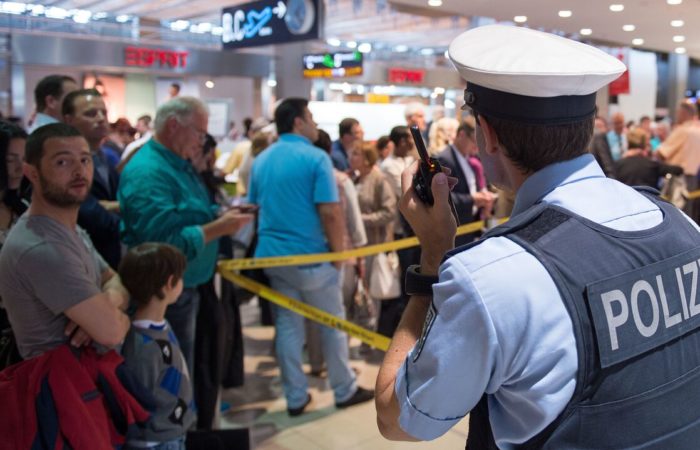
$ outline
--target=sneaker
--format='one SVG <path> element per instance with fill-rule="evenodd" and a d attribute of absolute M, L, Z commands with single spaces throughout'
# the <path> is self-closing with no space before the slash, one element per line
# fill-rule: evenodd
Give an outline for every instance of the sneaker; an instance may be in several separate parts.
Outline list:
<path fill-rule="evenodd" d="M 312 399 L 310 394 L 307 394 L 307 399 L 303 405 L 299 407 L 295 408 L 288 408 L 288 415 L 292 417 L 298 416 L 304 413 L 305 408 L 310 404 Z"/>
<path fill-rule="evenodd" d="M 364 402 L 374 399 L 374 391 L 358 387 L 355 393 L 349 399 L 342 402 L 336 402 L 336 408 L 345 408 Z"/>

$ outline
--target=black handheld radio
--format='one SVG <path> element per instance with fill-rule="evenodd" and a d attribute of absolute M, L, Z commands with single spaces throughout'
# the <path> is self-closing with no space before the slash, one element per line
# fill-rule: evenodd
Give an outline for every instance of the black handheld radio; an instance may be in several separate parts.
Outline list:
<path fill-rule="evenodd" d="M 437 174 L 442 172 L 442 168 L 438 160 L 429 156 L 419 129 L 417 126 L 411 126 L 410 130 L 420 157 L 419 169 L 414 176 L 413 181 L 413 187 L 417 195 L 422 202 L 431 206 L 435 203 L 431 188 L 432 178 Z M 447 198 L 456 221 L 459 226 L 459 220 L 451 195 Z"/>

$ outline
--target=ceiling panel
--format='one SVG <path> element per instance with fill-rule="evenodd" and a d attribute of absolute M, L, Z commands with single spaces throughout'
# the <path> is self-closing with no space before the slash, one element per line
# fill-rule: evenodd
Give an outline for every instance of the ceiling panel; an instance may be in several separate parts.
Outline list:
<path fill-rule="evenodd" d="M 633 38 L 644 38 L 644 43 L 640 48 L 671 52 L 678 46 L 685 47 L 690 56 L 700 59 L 700 28 L 694 24 L 700 16 L 700 0 L 682 0 L 681 5 L 669 6 L 665 0 L 646 0 L 622 1 L 625 9 L 621 12 L 611 12 L 609 7 L 612 1 L 594 0 L 499 0 L 443 0 L 442 6 L 435 8 L 427 6 L 427 0 L 326 0 L 326 21 L 325 36 L 346 40 L 378 42 L 393 45 L 402 44 L 417 48 L 447 46 L 454 37 L 469 27 L 470 17 L 490 17 L 500 21 L 512 21 L 515 15 L 527 15 L 527 26 L 549 30 L 558 30 L 577 37 L 581 28 L 593 29 L 589 39 L 595 42 L 631 46 Z M 222 8 L 249 2 L 245 0 L 58 0 L 45 3 L 66 8 L 82 8 L 97 12 L 103 11 L 115 14 L 130 14 L 155 20 L 185 20 L 218 24 Z M 684 27 L 672 28 L 669 22 L 676 19 L 685 20 Z M 573 16 L 563 19 L 557 15 L 559 10 L 571 10 Z M 677 35 L 685 36 L 685 43 L 675 43 L 672 38 Z M 631 32 L 623 31 L 622 27 L 629 23 L 637 28 Z"/>
<path fill-rule="evenodd" d="M 489 17 L 502 21 L 513 21 L 514 16 L 521 15 L 528 16 L 527 25 L 533 28 L 542 28 L 548 30 L 560 30 L 571 35 L 578 35 L 582 28 L 588 28 L 592 30 L 589 40 L 612 43 L 618 45 L 631 46 L 634 38 L 644 38 L 644 44 L 639 48 L 671 52 L 677 47 L 683 46 L 691 57 L 700 58 L 700 29 L 697 25 L 697 21 L 700 16 L 700 0 L 684 0 L 678 5 L 669 5 L 666 0 L 602 1 L 604 0 L 530 0 L 526 1 L 518 0 L 443 0 L 442 6 L 435 8 L 429 7 L 426 0 L 391 0 L 392 4 L 448 14 Z M 624 5 L 624 10 L 620 12 L 611 12 L 610 5 L 614 3 Z M 568 18 L 563 18 L 558 15 L 559 10 L 569 10 L 573 14 Z M 671 20 L 684 20 L 684 26 L 677 28 L 671 26 Z M 685 36 L 685 42 L 677 43 L 672 40 L 675 35 Z M 635 25 L 635 30 L 630 32 L 622 30 L 624 25 Z"/>

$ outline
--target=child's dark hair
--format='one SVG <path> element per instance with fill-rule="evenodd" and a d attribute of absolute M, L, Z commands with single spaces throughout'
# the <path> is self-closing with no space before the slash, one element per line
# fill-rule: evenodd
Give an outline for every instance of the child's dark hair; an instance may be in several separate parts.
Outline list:
<path fill-rule="evenodd" d="M 138 306 L 146 305 L 154 295 L 159 299 L 164 299 L 163 287 L 168 283 L 169 278 L 173 276 L 173 283 L 178 282 L 182 277 L 186 267 L 186 259 L 183 253 L 174 246 L 163 243 L 143 243 L 131 249 L 123 258 L 119 266 L 119 273 L 122 283 L 129 292 L 134 303 Z"/>

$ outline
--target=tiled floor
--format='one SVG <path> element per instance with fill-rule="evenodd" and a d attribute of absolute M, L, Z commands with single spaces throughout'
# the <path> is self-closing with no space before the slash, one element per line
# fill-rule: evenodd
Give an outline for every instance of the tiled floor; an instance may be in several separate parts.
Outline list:
<path fill-rule="evenodd" d="M 430 442 L 418 443 L 392 442 L 385 440 L 376 428 L 374 402 L 369 402 L 343 410 L 337 410 L 334 406 L 333 395 L 326 379 L 309 377 L 310 390 L 314 400 L 303 415 L 294 418 L 288 417 L 280 383 L 279 373 L 272 351 L 273 328 L 257 325 L 257 307 L 254 301 L 242 307 L 244 325 L 246 382 L 244 387 L 226 390 L 222 395 L 223 402 L 230 404 L 230 409 L 224 412 L 221 419 L 221 428 L 248 427 L 251 431 L 252 448 L 259 450 L 318 450 L 361 449 L 384 450 L 458 449 L 464 448 L 467 431 L 467 419 L 461 422 L 441 438 Z M 360 359 L 352 360 L 351 364 L 358 374 L 358 383 L 364 387 L 373 388 L 382 354 L 378 354 L 369 362 Z M 351 343 L 353 348 L 359 345 L 359 341 Z"/>

